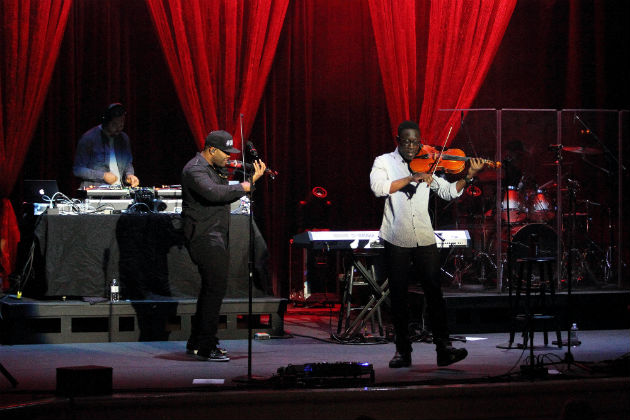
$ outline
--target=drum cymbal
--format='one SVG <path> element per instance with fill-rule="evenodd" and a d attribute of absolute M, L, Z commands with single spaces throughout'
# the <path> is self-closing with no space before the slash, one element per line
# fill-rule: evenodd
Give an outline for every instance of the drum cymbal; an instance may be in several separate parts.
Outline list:
<path fill-rule="evenodd" d="M 544 166 L 555 166 L 558 164 L 555 162 L 545 162 L 541 164 Z M 562 162 L 562 166 L 564 166 L 573 165 L 574 162 Z"/>
<path fill-rule="evenodd" d="M 583 200 L 577 200 L 577 203 L 582 204 L 592 205 L 597 206 L 601 206 L 601 204 L 587 199 Z"/>
<path fill-rule="evenodd" d="M 557 186 L 557 185 L 554 180 L 550 180 L 545 183 L 539 186 L 538 189 L 543 190 L 548 187 L 552 187 L 552 188 Z"/>
<path fill-rule="evenodd" d="M 576 147 L 563 147 L 562 151 L 563 150 L 574 153 L 583 154 L 589 154 L 594 155 L 603 153 L 603 151 L 599 149 L 586 147 L 578 146 L 574 146 Z"/>

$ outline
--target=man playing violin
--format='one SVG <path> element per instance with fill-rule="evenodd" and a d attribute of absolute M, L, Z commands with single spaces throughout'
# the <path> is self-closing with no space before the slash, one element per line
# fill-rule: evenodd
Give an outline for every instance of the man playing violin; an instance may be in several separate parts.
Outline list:
<path fill-rule="evenodd" d="M 197 267 L 201 277 L 201 286 L 198 297 L 196 311 L 191 330 L 191 334 L 186 346 L 186 352 L 203 361 L 226 362 L 230 360 L 226 350 L 218 347 L 219 342 L 217 336 L 220 308 L 227 289 L 229 261 L 229 228 L 230 204 L 254 189 L 254 183 L 265 173 L 266 167 L 265 163 L 259 160 L 253 162 L 254 173 L 250 179 L 230 186 L 224 169 L 232 153 L 241 153 L 238 149 L 234 148 L 232 134 L 222 130 L 209 132 L 205 141 L 204 148 L 184 166 L 182 173 L 182 215 L 185 244 L 192 260 Z"/>
<path fill-rule="evenodd" d="M 440 265 L 438 249 L 428 210 L 430 190 L 447 201 L 461 196 L 464 189 L 484 166 L 483 159 L 472 158 L 465 178 L 452 182 L 428 173 L 412 172 L 409 165 L 422 146 L 419 126 L 413 121 L 404 121 L 399 125 L 397 138 L 398 146 L 395 151 L 376 157 L 370 175 L 370 186 L 376 196 L 386 198 L 382 223 L 379 234 L 385 245 L 385 263 L 390 286 L 392 313 L 395 332 L 396 353 L 389 363 L 390 368 L 410 367 L 412 347 L 408 332 L 408 280 L 411 268 L 413 277 L 419 281 L 423 289 L 426 300 L 428 317 L 432 328 L 433 340 L 436 347 L 438 366 L 446 366 L 462 360 L 468 355 L 466 349 L 452 347 L 449 337 L 446 308 L 440 285 Z"/>

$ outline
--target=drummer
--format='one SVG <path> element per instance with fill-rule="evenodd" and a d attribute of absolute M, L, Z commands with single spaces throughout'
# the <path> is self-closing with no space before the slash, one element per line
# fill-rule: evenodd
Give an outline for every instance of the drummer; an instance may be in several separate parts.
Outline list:
<path fill-rule="evenodd" d="M 484 207 L 487 211 L 485 213 L 486 217 L 494 216 L 496 191 L 494 187 L 496 179 L 491 175 L 502 176 L 502 183 L 504 187 L 513 187 L 516 191 L 516 198 L 520 197 L 525 195 L 525 190 L 531 188 L 535 188 L 535 181 L 527 176 L 527 164 L 530 160 L 522 142 L 519 140 L 512 140 L 503 147 L 502 161 L 504 170 L 495 172 L 487 171 L 480 175 L 480 181 L 485 182 L 483 191 L 485 200 Z M 521 207 L 524 211 L 524 203 L 520 202 L 517 207 Z"/>
<path fill-rule="evenodd" d="M 502 160 L 505 170 L 505 177 L 504 181 L 506 186 L 513 186 L 521 192 L 525 187 L 526 176 L 525 165 L 527 161 L 525 150 L 523 144 L 520 140 L 512 140 L 505 145 L 505 152 Z"/>

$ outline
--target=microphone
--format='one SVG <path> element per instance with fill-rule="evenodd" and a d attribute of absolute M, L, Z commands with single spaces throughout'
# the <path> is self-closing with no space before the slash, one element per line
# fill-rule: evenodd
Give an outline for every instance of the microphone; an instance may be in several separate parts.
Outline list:
<path fill-rule="evenodd" d="M 226 167 L 237 169 L 242 169 L 243 167 L 243 163 L 242 161 L 234 160 L 228 160 Z M 248 172 L 253 170 L 253 165 L 249 163 L 245 163 L 245 168 Z"/>
<path fill-rule="evenodd" d="M 246 145 L 246 149 L 250 156 L 254 159 L 260 159 L 260 157 L 257 150 L 254 145 L 253 142 L 249 141 L 248 141 Z"/>

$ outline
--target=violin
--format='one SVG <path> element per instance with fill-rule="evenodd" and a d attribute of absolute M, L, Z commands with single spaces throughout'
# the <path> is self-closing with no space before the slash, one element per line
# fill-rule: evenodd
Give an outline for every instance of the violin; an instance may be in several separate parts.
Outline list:
<path fill-rule="evenodd" d="M 472 158 L 466 156 L 464 151 L 460 149 L 446 149 L 441 152 L 433 146 L 427 145 L 423 145 L 417 154 L 409 164 L 411 171 L 416 172 L 432 173 L 438 170 L 442 170 L 448 173 L 457 174 L 464 170 L 466 162 Z M 497 169 L 501 167 L 501 163 L 486 159 L 482 159 L 484 163 L 490 168 Z"/>
<path fill-rule="evenodd" d="M 243 167 L 243 162 L 238 160 L 228 160 L 226 167 L 236 169 L 242 169 Z M 265 169 L 265 174 L 269 175 L 272 180 L 275 180 L 275 178 L 278 174 L 278 172 L 268 168 Z M 254 171 L 254 166 L 250 163 L 245 163 L 245 169 L 249 172 Z"/>

